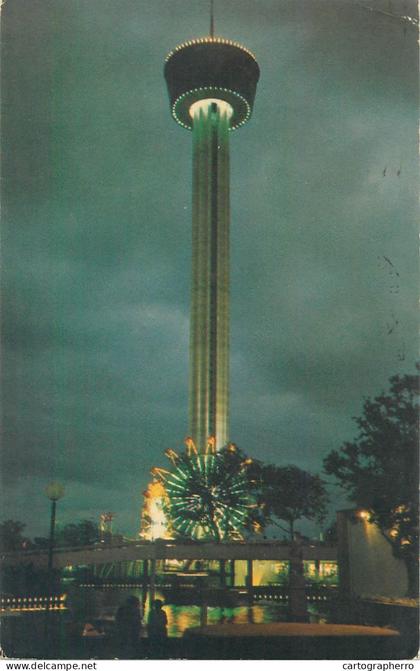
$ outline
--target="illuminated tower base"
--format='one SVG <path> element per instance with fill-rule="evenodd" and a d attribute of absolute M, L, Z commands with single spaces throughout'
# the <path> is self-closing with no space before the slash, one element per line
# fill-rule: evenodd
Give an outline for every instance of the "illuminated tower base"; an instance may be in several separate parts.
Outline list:
<path fill-rule="evenodd" d="M 193 222 L 191 333 L 190 340 L 190 434 L 199 452 L 205 453 L 209 436 L 218 450 L 228 443 L 229 435 L 229 215 L 229 132 L 243 125 L 250 118 L 259 76 L 259 67 L 252 53 L 240 44 L 213 36 L 187 42 L 175 48 L 166 58 L 165 73 L 173 118 L 182 126 L 193 131 Z"/>

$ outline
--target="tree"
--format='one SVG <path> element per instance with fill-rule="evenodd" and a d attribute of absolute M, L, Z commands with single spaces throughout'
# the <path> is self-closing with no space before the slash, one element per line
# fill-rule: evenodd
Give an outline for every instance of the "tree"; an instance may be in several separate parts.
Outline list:
<path fill-rule="evenodd" d="M 419 379 L 417 374 L 391 377 L 389 392 L 364 401 L 362 416 L 354 418 L 359 430 L 358 436 L 351 442 L 347 442 L 338 450 L 333 450 L 323 462 L 326 473 L 334 475 L 353 501 L 358 505 L 370 511 L 370 520 L 375 523 L 391 546 L 395 556 L 404 560 L 407 568 L 410 595 L 418 596 L 418 416 L 418 397 Z"/>
<path fill-rule="evenodd" d="M 55 545 L 65 547 L 74 546 L 72 547 L 91 545 L 98 541 L 100 537 L 99 528 L 98 524 L 90 520 L 82 520 L 75 523 L 68 523 L 62 527 L 58 527 L 55 536 Z M 49 539 L 42 537 L 35 537 L 34 542 L 35 546 L 41 549 L 49 548 Z"/>
<path fill-rule="evenodd" d="M 23 550 L 29 543 L 28 539 L 23 536 L 22 533 L 26 525 L 20 521 L 10 520 L 4 520 L 0 525 L 0 546 L 3 551 L 8 552 Z"/>
<path fill-rule="evenodd" d="M 57 545 L 68 546 L 80 546 L 91 545 L 99 540 L 99 529 L 98 524 L 90 520 L 85 519 L 75 523 L 69 523 L 57 531 L 57 536 L 56 541 Z"/>
<path fill-rule="evenodd" d="M 295 530 L 295 522 L 303 518 L 321 523 L 325 519 L 328 496 L 324 483 L 320 477 L 303 470 L 293 465 L 282 467 L 271 465 L 264 465 L 261 469 L 262 498 L 264 502 L 266 515 L 269 521 L 283 528 L 275 519 L 281 520 L 287 523 L 291 540 L 293 539 Z"/>
<path fill-rule="evenodd" d="M 60 581 L 60 569 L 54 569 L 52 574 L 46 568 L 42 569 L 34 566 L 32 562 L 8 566 L 1 566 L 1 582 L 3 592 L 19 596 L 23 594 L 28 595 L 46 595 L 52 581 L 53 589 L 59 591 Z"/>

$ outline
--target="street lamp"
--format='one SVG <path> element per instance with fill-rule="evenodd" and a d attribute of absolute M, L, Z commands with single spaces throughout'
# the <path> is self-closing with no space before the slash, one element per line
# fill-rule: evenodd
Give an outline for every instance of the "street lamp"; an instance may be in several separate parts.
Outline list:
<path fill-rule="evenodd" d="M 50 628 L 49 616 L 50 612 L 50 601 L 52 597 L 53 567 L 53 560 L 54 542 L 57 501 L 64 496 L 64 486 L 57 482 L 50 482 L 45 489 L 45 494 L 51 501 L 51 509 L 50 528 L 48 552 L 47 585 L 47 600 L 45 614 L 45 630 L 46 654 L 49 654 L 53 646 L 52 639 L 52 632 Z"/>
<path fill-rule="evenodd" d="M 365 522 L 370 522 L 371 516 L 370 512 L 367 510 L 362 509 L 357 512 L 357 517 L 358 515 L 359 519 Z"/>
<path fill-rule="evenodd" d="M 48 564 L 48 571 L 50 577 L 53 565 L 53 557 L 54 541 L 55 529 L 56 511 L 57 501 L 64 496 L 64 486 L 57 482 L 50 482 L 45 489 L 46 496 L 51 500 L 51 507 L 50 530 L 49 541 Z"/>

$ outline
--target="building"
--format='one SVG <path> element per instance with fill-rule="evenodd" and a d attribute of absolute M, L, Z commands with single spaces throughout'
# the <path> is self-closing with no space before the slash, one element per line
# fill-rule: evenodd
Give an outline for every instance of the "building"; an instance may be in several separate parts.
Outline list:
<path fill-rule="evenodd" d="M 198 451 L 202 453 L 207 449 L 208 437 L 214 438 L 216 450 L 226 445 L 229 439 L 229 189 L 229 137 L 231 132 L 241 127 L 251 116 L 259 73 L 259 67 L 253 54 L 242 45 L 212 35 L 178 45 L 167 57 L 164 72 L 168 88 L 172 117 L 184 128 L 192 131 L 193 157 L 192 272 L 190 343 L 190 435 Z"/>

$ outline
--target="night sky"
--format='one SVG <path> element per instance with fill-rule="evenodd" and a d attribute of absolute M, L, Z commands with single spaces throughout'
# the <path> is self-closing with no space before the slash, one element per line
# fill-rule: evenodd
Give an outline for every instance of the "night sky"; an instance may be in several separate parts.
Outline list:
<path fill-rule="evenodd" d="M 175 124 L 170 115 L 162 68 L 166 53 L 182 41 L 208 34 L 208 0 L 7 0 L 3 6 L 3 277 L 3 454 L 4 518 L 24 520 L 29 535 L 47 533 L 49 503 L 42 491 L 49 480 L 60 479 L 67 489 L 58 511 L 61 523 L 84 518 L 98 519 L 100 511 L 115 511 L 115 528 L 133 535 L 138 530 L 140 505 L 152 465 L 165 465 L 164 449 L 181 447 L 187 433 L 189 296 L 191 249 L 191 134 Z M 320 473 L 324 455 L 357 433 L 351 417 L 360 414 L 364 397 L 380 394 L 392 374 L 414 372 L 416 353 L 417 259 L 417 30 L 404 16 L 416 17 L 415 1 L 279 0 L 215 0 L 216 34 L 243 43 L 256 54 L 261 70 L 253 118 L 231 137 L 231 439 L 252 456 L 282 465 L 292 464 Z M 343 495 L 333 500 L 332 509 L 345 505 Z"/>

